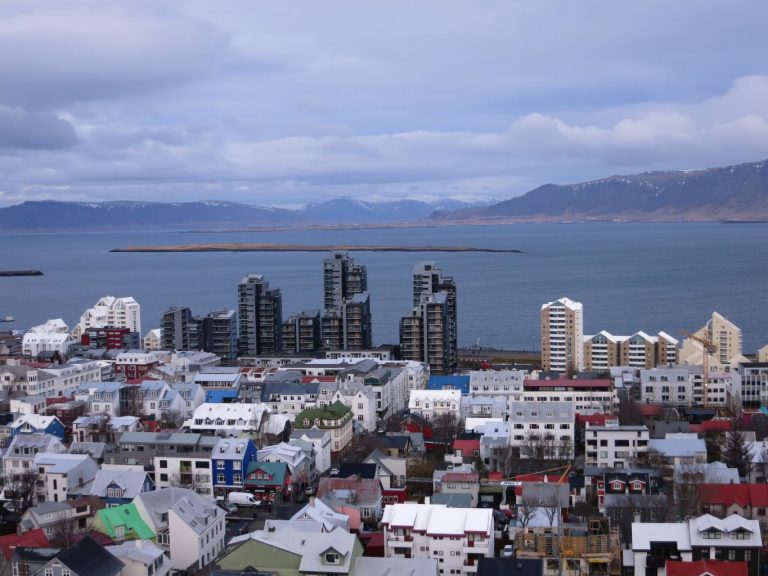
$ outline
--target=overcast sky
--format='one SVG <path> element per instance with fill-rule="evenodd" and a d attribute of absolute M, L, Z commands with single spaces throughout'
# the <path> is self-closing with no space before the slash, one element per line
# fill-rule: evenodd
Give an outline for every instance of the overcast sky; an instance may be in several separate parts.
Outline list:
<path fill-rule="evenodd" d="M 267 205 L 294 206 L 345 195 L 368 199 L 401 197 L 508 198 L 547 182 L 570 183 L 616 174 L 725 165 L 768 158 L 768 2 L 728 0 L 549 1 L 545 0 L 209 1 L 4 0 L 0 4 L 0 206 L 41 199 L 96 201 L 126 199 L 165 201 L 224 199 Z"/>

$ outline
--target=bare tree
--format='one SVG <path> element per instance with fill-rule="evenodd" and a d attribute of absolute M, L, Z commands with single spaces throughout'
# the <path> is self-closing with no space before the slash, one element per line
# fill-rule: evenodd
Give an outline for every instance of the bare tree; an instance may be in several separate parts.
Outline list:
<path fill-rule="evenodd" d="M 5 488 L 5 497 L 12 501 L 14 510 L 17 514 L 22 514 L 34 504 L 37 486 L 40 476 L 36 470 L 28 469 L 21 473 L 11 473 L 6 477 Z"/>
<path fill-rule="evenodd" d="M 169 410 L 161 413 L 160 425 L 164 428 L 171 429 L 177 429 L 181 427 L 185 420 L 185 415 L 182 411 L 176 410 Z"/>
<path fill-rule="evenodd" d="M 528 525 L 535 515 L 539 506 L 538 499 L 530 495 L 523 495 L 516 508 L 517 524 L 525 531 Z"/>
<path fill-rule="evenodd" d="M 200 489 L 204 487 L 203 483 L 198 479 L 197 475 L 191 472 L 183 474 L 177 472 L 171 475 L 169 482 L 170 486 L 184 488 L 199 492 Z"/>
<path fill-rule="evenodd" d="M 54 527 L 52 536 L 50 538 L 51 543 L 58 547 L 66 548 L 75 543 L 77 531 L 76 528 L 76 521 L 73 519 L 68 519 L 59 523 Z"/>
<path fill-rule="evenodd" d="M 431 421 L 433 434 L 433 440 L 437 443 L 446 446 L 449 451 L 455 438 L 464 432 L 464 420 L 449 412 L 436 415 Z"/>
<path fill-rule="evenodd" d="M 635 400 L 635 399 L 627 395 L 623 395 L 620 400 L 618 411 L 618 418 L 621 425 L 642 425 L 644 422 L 643 416 L 639 405 Z"/>
<path fill-rule="evenodd" d="M 540 501 L 541 507 L 548 521 L 550 527 L 552 527 L 555 519 L 558 518 L 561 507 L 558 488 L 560 486 L 556 484 L 552 484 L 555 488 Z"/>

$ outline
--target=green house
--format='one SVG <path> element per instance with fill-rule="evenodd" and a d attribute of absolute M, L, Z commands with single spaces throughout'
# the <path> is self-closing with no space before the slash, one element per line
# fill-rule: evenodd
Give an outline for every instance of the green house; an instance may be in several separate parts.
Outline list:
<path fill-rule="evenodd" d="M 132 503 L 103 509 L 97 512 L 92 524 L 92 529 L 107 535 L 115 542 L 130 540 L 148 539 L 155 541 L 156 536 L 152 529 L 145 523 L 134 504 Z"/>

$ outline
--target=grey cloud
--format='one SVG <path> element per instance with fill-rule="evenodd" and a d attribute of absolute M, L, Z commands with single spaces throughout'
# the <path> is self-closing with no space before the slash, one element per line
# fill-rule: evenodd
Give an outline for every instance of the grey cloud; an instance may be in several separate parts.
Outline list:
<path fill-rule="evenodd" d="M 0 105 L 0 149 L 54 150 L 66 148 L 74 145 L 77 141 L 77 137 L 74 126 L 68 122 L 53 115 L 30 112 L 19 108 L 13 108 Z"/>

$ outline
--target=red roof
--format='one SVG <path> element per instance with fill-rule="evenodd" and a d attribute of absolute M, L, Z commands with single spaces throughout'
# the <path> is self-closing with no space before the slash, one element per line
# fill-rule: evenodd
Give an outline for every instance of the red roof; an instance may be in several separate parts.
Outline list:
<path fill-rule="evenodd" d="M 768 484 L 704 484 L 698 487 L 700 500 L 703 505 L 718 505 L 726 507 L 736 504 L 743 508 L 748 506 L 765 508 L 763 507 L 768 507 Z"/>
<path fill-rule="evenodd" d="M 449 472 L 445 474 L 440 478 L 440 482 L 462 482 L 477 483 L 479 480 L 479 474 L 475 472 Z"/>
<path fill-rule="evenodd" d="M 714 576 L 747 576 L 748 572 L 748 566 L 747 562 L 740 562 L 709 560 L 703 560 L 687 562 L 667 560 L 666 565 L 666 572 L 667 576 L 700 576 L 707 574 Z"/>
<path fill-rule="evenodd" d="M 9 561 L 13 554 L 13 549 L 19 546 L 34 548 L 41 548 L 50 546 L 49 541 L 42 528 L 38 528 L 26 532 L 19 536 L 15 534 L 11 534 L 0 536 L 0 549 L 4 557 Z"/>
<path fill-rule="evenodd" d="M 303 376 L 301 379 L 301 383 L 304 384 L 318 382 L 331 382 L 331 383 L 336 381 L 336 376 Z"/>
<path fill-rule="evenodd" d="M 610 389 L 614 383 L 609 379 L 568 379 L 563 378 L 555 380 L 536 380 L 528 379 L 524 380 L 524 388 L 566 387 L 567 388 L 601 388 Z"/>
<path fill-rule="evenodd" d="M 461 439 L 459 438 L 454 440 L 453 445 L 453 449 L 459 449 L 463 450 L 468 449 L 479 449 L 480 445 L 480 439 Z"/>
<path fill-rule="evenodd" d="M 617 420 L 617 416 L 604 414 L 587 414 L 583 415 L 578 413 L 576 415 L 576 423 L 580 426 L 584 426 L 588 423 L 592 426 L 605 426 L 607 421 Z"/>
<path fill-rule="evenodd" d="M 663 413 L 664 407 L 659 404 L 638 404 L 638 408 L 641 413 L 644 417 L 661 416 Z"/>

